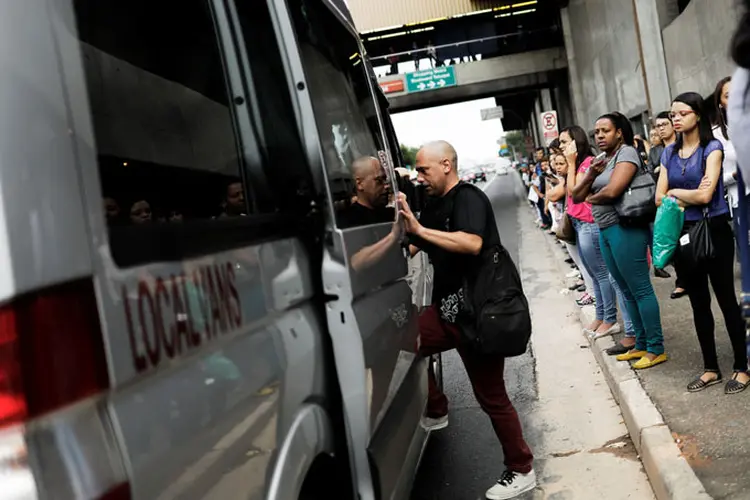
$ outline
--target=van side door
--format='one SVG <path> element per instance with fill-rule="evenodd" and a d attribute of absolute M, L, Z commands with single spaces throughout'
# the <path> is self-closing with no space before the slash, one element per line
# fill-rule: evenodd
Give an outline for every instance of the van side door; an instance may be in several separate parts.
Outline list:
<path fill-rule="evenodd" d="M 330 298 L 327 304 L 327 315 L 341 387 L 354 464 L 361 495 L 369 498 L 368 483 L 376 483 L 382 499 L 388 498 L 405 488 L 404 477 L 410 478 L 425 439 L 420 421 L 426 402 L 426 362 L 417 356 L 417 316 L 407 280 L 408 264 L 402 245 L 402 230 L 396 211 L 392 160 L 362 47 L 356 32 L 336 8 L 321 0 L 303 0 L 289 4 L 287 10 L 296 47 L 289 47 L 288 52 L 299 51 L 300 71 L 293 77 L 298 83 L 298 101 L 303 111 L 314 115 L 314 130 L 304 130 L 307 138 L 315 137 L 317 151 L 311 150 L 311 163 L 320 165 L 327 181 L 329 223 L 327 227 L 322 274 L 325 289 Z M 283 2 L 275 2 L 280 11 L 287 9 Z M 375 473 L 370 482 L 370 468 Z"/>

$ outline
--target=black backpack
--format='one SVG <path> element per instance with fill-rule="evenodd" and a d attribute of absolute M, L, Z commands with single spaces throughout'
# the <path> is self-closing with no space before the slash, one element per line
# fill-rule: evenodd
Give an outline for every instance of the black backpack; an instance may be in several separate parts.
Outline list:
<path fill-rule="evenodd" d="M 482 249 L 477 259 L 478 265 L 463 279 L 463 302 L 457 321 L 465 342 L 476 352 L 512 357 L 521 355 L 526 352 L 532 329 L 529 305 L 524 293 L 519 273 L 509 253 L 500 243 Z M 493 217 L 487 219 L 494 221 L 494 214 L 486 196 L 482 193 L 486 208 Z M 474 185 L 461 184 L 478 190 Z"/>

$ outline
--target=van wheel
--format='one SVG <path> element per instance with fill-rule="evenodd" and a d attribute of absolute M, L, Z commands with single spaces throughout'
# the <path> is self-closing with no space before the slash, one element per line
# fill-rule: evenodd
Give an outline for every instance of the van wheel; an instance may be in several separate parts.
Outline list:
<path fill-rule="evenodd" d="M 313 463 L 306 475 L 298 500 L 329 500 L 334 499 L 353 500 L 351 481 L 351 477 L 348 473 L 348 468 L 341 465 L 337 459 L 329 455 L 319 455 Z"/>

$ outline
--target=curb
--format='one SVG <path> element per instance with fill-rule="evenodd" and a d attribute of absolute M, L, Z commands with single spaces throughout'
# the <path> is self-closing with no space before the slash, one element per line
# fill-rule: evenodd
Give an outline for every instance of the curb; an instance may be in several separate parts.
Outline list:
<path fill-rule="evenodd" d="M 711 500 L 704 487 L 674 441 L 671 431 L 653 402 L 645 390 L 629 363 L 619 362 L 613 357 L 607 355 L 604 351 L 615 344 L 612 337 L 606 337 L 594 340 L 583 334 L 587 341 L 614 397 L 620 408 L 628 431 L 641 460 L 657 500 Z M 579 316 L 582 325 L 590 323 L 595 317 L 595 311 L 592 305 L 580 308 Z M 558 268 L 564 276 L 568 269 L 559 251 L 555 260 Z M 549 245 L 554 246 L 551 238 L 545 238 Z"/>

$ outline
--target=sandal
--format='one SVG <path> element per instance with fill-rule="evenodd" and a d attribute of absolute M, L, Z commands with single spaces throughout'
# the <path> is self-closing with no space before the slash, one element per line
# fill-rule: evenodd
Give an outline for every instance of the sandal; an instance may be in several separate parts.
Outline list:
<path fill-rule="evenodd" d="M 587 293 L 586 293 L 580 298 L 576 300 L 576 304 L 581 307 L 583 307 L 589 305 L 594 305 L 596 301 L 595 302 L 595 298 Z"/>
<path fill-rule="evenodd" d="M 722 377 L 721 373 L 717 370 L 705 370 L 704 373 L 713 373 L 717 375 L 717 378 L 707 382 L 701 379 L 700 376 L 693 381 L 688 384 L 687 388 L 689 392 L 698 392 L 707 388 L 710 386 L 718 384 L 722 382 Z"/>
<path fill-rule="evenodd" d="M 670 295 L 671 300 L 672 299 L 677 299 L 682 297 L 688 294 L 688 292 L 684 289 L 681 290 L 683 291 L 677 291 L 677 289 L 674 289 Z"/>
<path fill-rule="evenodd" d="M 739 373 L 746 373 L 748 372 L 734 371 L 732 379 L 728 381 L 725 387 L 725 394 L 736 394 L 741 392 L 745 390 L 750 384 L 750 380 L 744 384 L 738 381 L 737 377 Z"/>

